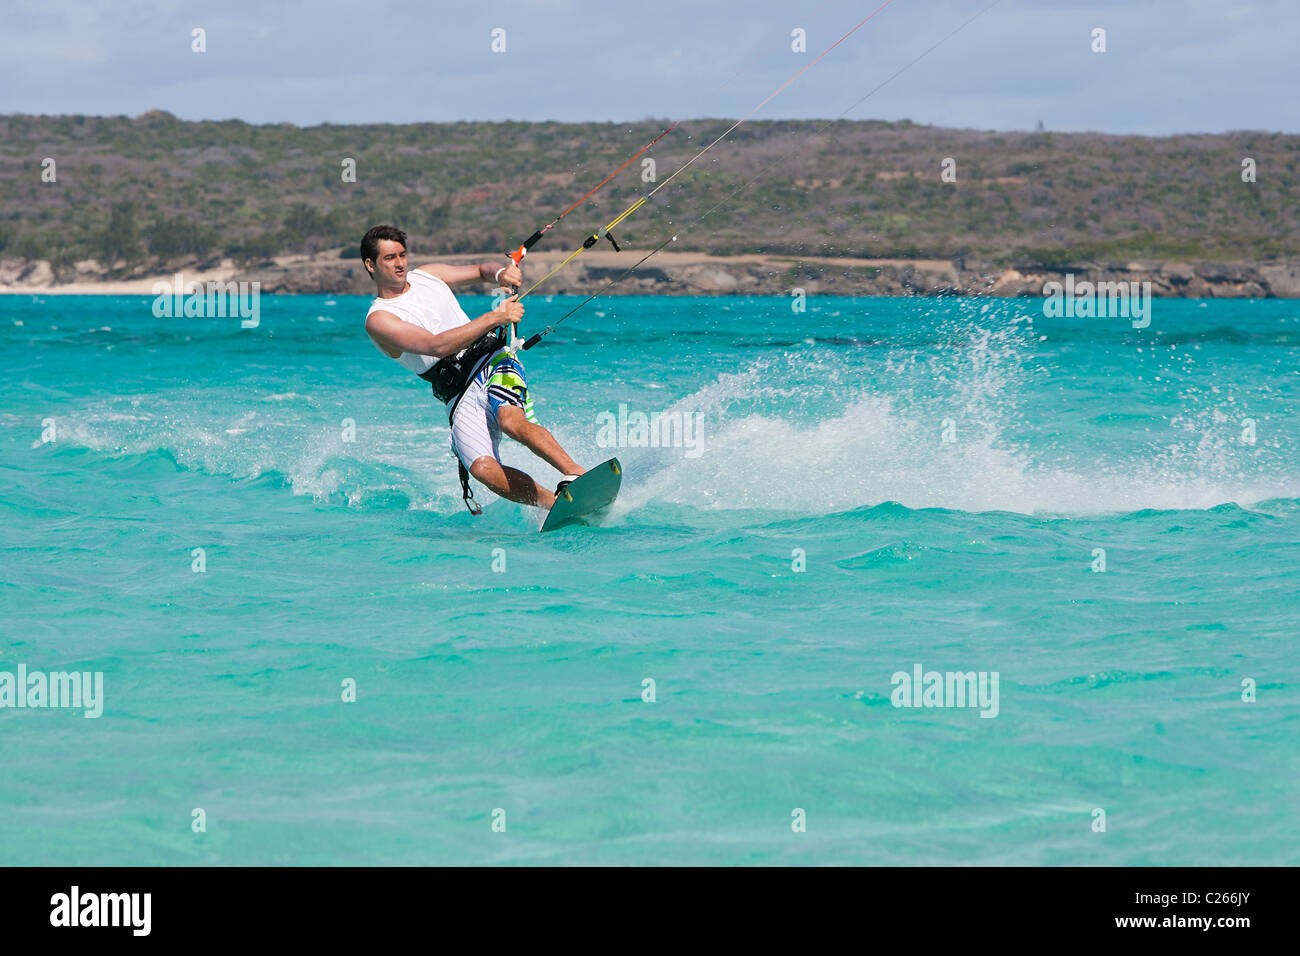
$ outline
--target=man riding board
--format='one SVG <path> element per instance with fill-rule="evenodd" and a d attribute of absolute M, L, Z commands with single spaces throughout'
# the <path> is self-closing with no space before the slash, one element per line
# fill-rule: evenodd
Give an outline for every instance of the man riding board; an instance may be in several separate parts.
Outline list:
<path fill-rule="evenodd" d="M 525 309 L 515 296 L 505 299 L 497 308 L 470 321 L 452 293 L 451 286 L 478 281 L 493 281 L 504 287 L 517 287 L 523 279 L 516 263 L 498 269 L 491 263 L 461 266 L 431 263 L 407 272 L 406 233 L 390 225 L 374 225 L 361 241 L 361 260 L 376 284 L 377 294 L 368 311 L 364 328 L 379 350 L 432 384 L 435 395 L 444 402 L 451 424 L 451 447 L 459 462 L 466 505 L 476 514 L 466 472 L 502 498 L 548 509 L 564 486 L 585 471 L 568 455 L 552 434 L 533 419 L 524 369 L 514 353 L 491 332 L 521 319 Z M 564 478 L 554 492 L 539 485 L 529 474 L 501 464 L 498 444 L 502 432 L 517 441 L 558 470 Z"/>

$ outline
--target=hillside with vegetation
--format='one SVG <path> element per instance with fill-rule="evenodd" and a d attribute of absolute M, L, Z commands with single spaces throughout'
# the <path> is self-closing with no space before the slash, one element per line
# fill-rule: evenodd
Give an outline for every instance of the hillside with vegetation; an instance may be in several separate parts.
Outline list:
<path fill-rule="evenodd" d="M 726 255 L 949 260 L 958 268 L 1060 269 L 1107 262 L 1262 263 L 1300 259 L 1300 136 L 1254 132 L 1153 138 L 1082 133 L 1002 133 L 866 121 L 813 122 L 747 122 L 675 179 L 616 233 L 623 246 L 648 249 L 676 232 L 675 251 Z M 76 275 L 118 279 L 229 259 L 246 268 L 292 253 L 355 260 L 357 240 L 370 224 L 386 220 L 407 229 L 421 254 L 498 254 L 552 218 L 658 133 L 667 123 L 480 123 L 298 126 L 184 121 L 155 110 L 136 118 L 0 116 L 0 260 L 48 261 L 56 283 Z M 645 191 L 639 161 L 548 235 L 539 248 L 567 251 Z M 726 120 L 686 121 L 652 150 L 660 180 L 731 124 Z M 1255 160 L 1257 182 L 1242 182 L 1244 158 Z M 945 158 L 955 160 L 955 183 L 940 178 Z M 343 181 L 348 160 L 355 161 L 356 182 Z M 695 219 L 731 195 L 731 199 L 696 224 Z M 41 177 L 51 158 L 55 182 Z"/>

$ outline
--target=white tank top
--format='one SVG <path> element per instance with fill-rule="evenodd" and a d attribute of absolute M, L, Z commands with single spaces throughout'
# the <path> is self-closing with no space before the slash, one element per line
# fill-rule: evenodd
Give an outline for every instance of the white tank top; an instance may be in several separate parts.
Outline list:
<path fill-rule="evenodd" d="M 460 306 L 450 288 L 444 281 L 419 269 L 408 273 L 409 288 L 399 296 L 388 298 L 375 298 L 367 311 L 367 317 L 375 311 L 384 311 L 395 315 L 400 319 L 436 334 L 467 324 L 471 321 Z M 428 370 L 436 361 L 436 357 L 403 352 L 396 360 L 418 375 Z"/>

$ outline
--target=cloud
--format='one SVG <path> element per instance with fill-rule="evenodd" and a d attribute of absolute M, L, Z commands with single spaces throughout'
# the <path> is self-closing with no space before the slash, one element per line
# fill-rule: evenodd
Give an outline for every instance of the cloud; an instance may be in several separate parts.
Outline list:
<path fill-rule="evenodd" d="M 188 119 L 240 118 L 253 122 L 335 123 L 515 119 L 568 121 L 742 115 L 876 5 L 755 0 L 743 7 L 671 0 L 642 5 L 581 0 L 439 4 L 313 2 L 308 8 L 242 0 L 197 5 L 152 0 L 110 10 L 92 2 L 20 3 L 0 41 L 0 112 L 129 114 L 160 107 Z M 883 88 L 851 115 L 976 128 L 1030 128 L 1041 118 L 1050 129 L 1158 133 L 1256 128 L 1300 132 L 1300 59 L 1294 56 L 1300 8 L 1293 0 L 1224 3 L 1189 0 L 1064 4 L 1051 0 L 1004 0 Z M 987 0 L 896 0 L 758 114 L 762 118 L 832 117 L 987 4 Z M 797 26 L 808 31 L 808 54 L 792 53 L 789 33 Z M 507 53 L 490 52 L 492 28 L 507 30 Z M 1091 30 L 1107 30 L 1107 53 L 1091 53 Z M 193 28 L 207 30 L 207 53 L 190 52 Z"/>

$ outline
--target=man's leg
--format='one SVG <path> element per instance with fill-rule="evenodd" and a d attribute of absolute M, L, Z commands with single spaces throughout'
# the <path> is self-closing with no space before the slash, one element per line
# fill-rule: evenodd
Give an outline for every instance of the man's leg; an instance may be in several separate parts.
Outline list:
<path fill-rule="evenodd" d="M 472 384 L 461 399 L 452 427 L 452 449 L 457 458 L 468 464 L 468 469 L 472 477 L 499 496 L 518 502 L 548 508 L 554 503 L 554 493 L 538 485 L 525 473 L 502 465 L 498 459 L 498 425 L 489 408 L 483 383 Z"/>
<path fill-rule="evenodd" d="M 497 420 L 503 433 L 529 448 L 532 452 L 550 464 L 564 475 L 582 475 L 585 471 L 564 450 L 548 429 L 526 419 L 523 408 L 510 404 L 501 404 L 497 410 Z"/>
<path fill-rule="evenodd" d="M 583 474 L 585 470 L 568 455 L 549 431 L 532 420 L 531 408 L 525 371 L 516 356 L 509 354 L 495 361 L 486 384 L 487 401 L 500 430 L 523 445 L 565 475 L 574 476 Z"/>
<path fill-rule="evenodd" d="M 522 471 L 502 464 L 494 458 L 487 456 L 482 456 L 474 460 L 469 470 L 472 476 L 498 495 L 516 502 L 549 509 L 555 500 L 555 495 Z"/>

